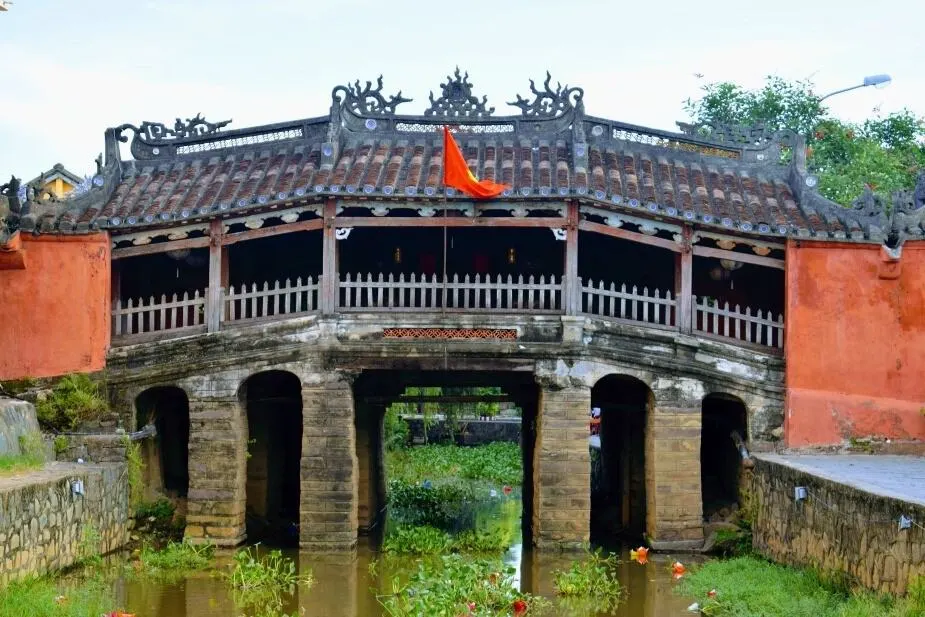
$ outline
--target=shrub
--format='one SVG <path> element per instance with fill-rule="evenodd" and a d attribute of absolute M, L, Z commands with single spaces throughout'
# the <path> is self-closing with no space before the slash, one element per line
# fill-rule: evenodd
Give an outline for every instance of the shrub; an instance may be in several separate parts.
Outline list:
<path fill-rule="evenodd" d="M 398 409 L 394 406 L 390 406 L 385 413 L 383 429 L 384 444 L 387 451 L 402 449 L 408 444 L 410 437 L 410 428 L 407 421 L 401 417 Z"/>
<path fill-rule="evenodd" d="M 136 510 L 135 518 L 145 519 L 154 518 L 156 523 L 168 523 L 172 520 L 175 510 L 174 504 L 168 499 L 161 498 L 153 502 L 147 502 L 140 504 Z"/>
<path fill-rule="evenodd" d="M 98 384 L 85 374 L 72 374 L 63 377 L 46 397 L 37 401 L 36 408 L 38 420 L 45 426 L 60 431 L 71 431 L 83 422 L 98 418 L 108 410 L 108 405 L 101 392 Z"/>

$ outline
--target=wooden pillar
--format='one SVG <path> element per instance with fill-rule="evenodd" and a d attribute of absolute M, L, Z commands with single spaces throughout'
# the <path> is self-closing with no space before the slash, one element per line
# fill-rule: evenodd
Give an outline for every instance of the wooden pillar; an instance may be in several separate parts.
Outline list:
<path fill-rule="evenodd" d="M 691 245 L 692 228 L 686 224 L 682 229 L 682 251 L 676 254 L 675 283 L 675 290 L 677 305 L 677 324 L 681 333 L 690 333 L 692 329 L 693 300 L 692 289 L 692 263 L 693 255 Z"/>
<path fill-rule="evenodd" d="M 578 204 L 571 200 L 567 205 L 566 244 L 564 274 L 564 295 L 563 302 L 566 315 L 577 315 L 580 307 L 580 285 L 578 277 L 578 227 L 579 217 Z"/>
<path fill-rule="evenodd" d="M 230 261 L 229 257 L 230 253 L 229 247 L 224 247 L 223 245 L 221 253 L 220 274 L 220 282 L 223 293 L 223 299 L 230 287 L 230 279 L 229 268 Z M 228 308 L 227 303 L 222 302 L 222 323 L 228 318 Z"/>
<path fill-rule="evenodd" d="M 322 315 L 330 315 L 335 313 L 337 305 L 337 282 L 338 277 L 336 256 L 337 251 L 334 222 L 336 207 L 333 199 L 328 199 L 324 205 L 323 214 L 323 249 L 321 295 L 320 302 Z"/>
<path fill-rule="evenodd" d="M 214 332 L 219 331 L 223 309 L 222 267 L 223 263 L 222 248 L 223 222 L 219 218 L 210 222 L 209 267 L 209 274 L 208 291 L 206 303 L 206 320 L 208 332 Z"/>

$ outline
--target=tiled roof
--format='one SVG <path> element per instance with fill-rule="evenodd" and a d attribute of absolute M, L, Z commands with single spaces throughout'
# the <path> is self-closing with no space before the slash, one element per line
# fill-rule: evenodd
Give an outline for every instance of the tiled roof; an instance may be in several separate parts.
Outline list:
<path fill-rule="evenodd" d="M 802 165 L 801 140 L 752 129 L 717 128 L 706 138 L 696 128 L 682 125 L 683 133 L 667 133 L 585 115 L 580 88 L 531 88 L 538 97 L 531 103 L 518 97 L 521 116 L 494 117 L 471 93 L 471 84 L 458 74 L 442 86 L 445 93 L 421 116 L 396 115 L 395 106 L 406 101 L 400 95 L 387 100 L 379 88 L 352 86 L 335 88 L 331 116 L 240 130 L 222 130 L 226 123 L 212 124 L 198 117 L 170 128 L 160 124 L 127 125 L 106 131 L 107 164 L 94 189 L 68 206 L 40 218 L 34 226 L 43 231 L 76 232 L 100 228 L 127 232 L 149 226 L 171 226 L 189 220 L 244 213 L 283 203 L 318 201 L 330 197 L 392 201 L 442 201 L 442 143 L 436 130 L 450 122 L 473 174 L 511 186 L 499 199 L 517 201 L 576 199 L 604 208 L 735 230 L 741 233 L 856 239 L 874 238 L 880 230 L 882 213 L 839 207 L 817 195 Z M 132 161 L 119 161 L 118 144 L 124 129 L 133 130 Z M 780 164 L 781 148 L 793 146 L 793 163 Z M 917 222 L 907 231 L 921 236 L 925 231 Z M 450 190 L 445 193 L 448 199 L 466 199 Z"/>

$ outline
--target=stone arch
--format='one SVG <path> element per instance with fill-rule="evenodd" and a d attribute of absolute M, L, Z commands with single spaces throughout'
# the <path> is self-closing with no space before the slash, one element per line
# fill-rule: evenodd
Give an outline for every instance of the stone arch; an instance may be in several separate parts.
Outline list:
<path fill-rule="evenodd" d="M 745 443 L 749 440 L 748 425 L 749 414 L 745 401 L 740 397 L 724 392 L 712 392 L 704 397 L 701 404 L 701 485 L 704 520 L 714 522 L 727 517 L 738 503 L 742 464 L 742 458 L 733 432 Z"/>
<path fill-rule="evenodd" d="M 189 446 L 190 420 L 189 399 L 184 389 L 174 385 L 149 387 L 134 397 L 135 425 L 131 430 L 137 430 L 149 424 L 154 425 L 157 431 L 155 439 L 146 439 L 141 442 L 141 454 L 144 465 L 145 498 L 150 500 L 162 494 L 174 498 L 186 498 L 189 488 Z"/>
<path fill-rule="evenodd" d="M 247 421 L 247 455 L 245 488 L 246 498 L 245 519 L 247 534 L 250 539 L 278 545 L 297 545 L 300 507 L 300 471 L 302 448 L 302 382 L 293 372 L 271 369 L 252 374 L 243 381 L 238 391 L 238 397 Z"/>
<path fill-rule="evenodd" d="M 591 390 L 592 421 L 596 409 L 600 411 L 599 436 L 590 438 L 592 467 L 591 508 L 591 542 L 606 543 L 618 537 L 635 540 L 644 536 L 646 529 L 646 425 L 655 400 L 650 386 L 636 376 L 612 373 L 597 379 Z"/>

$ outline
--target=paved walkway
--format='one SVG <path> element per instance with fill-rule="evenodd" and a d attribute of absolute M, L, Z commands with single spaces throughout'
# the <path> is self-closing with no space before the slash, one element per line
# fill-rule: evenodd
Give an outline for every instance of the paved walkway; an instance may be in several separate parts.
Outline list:
<path fill-rule="evenodd" d="M 925 457 L 889 455 L 844 455 L 754 454 L 756 458 L 785 465 L 807 473 L 856 488 L 863 491 L 925 506 Z"/>

